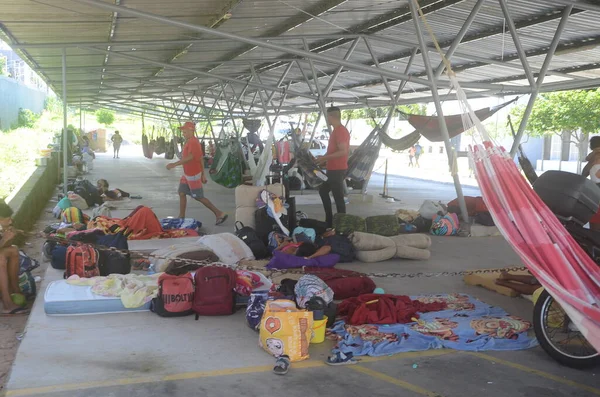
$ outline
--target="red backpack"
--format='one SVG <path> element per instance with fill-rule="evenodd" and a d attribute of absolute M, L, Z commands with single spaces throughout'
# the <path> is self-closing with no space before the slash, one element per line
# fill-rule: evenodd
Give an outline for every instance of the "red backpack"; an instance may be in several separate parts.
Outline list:
<path fill-rule="evenodd" d="M 101 275 L 100 274 L 98 266 L 98 259 L 99 255 L 97 250 L 88 244 L 84 244 L 77 246 L 70 246 L 67 248 L 66 259 L 66 264 L 64 278 L 67 278 L 73 275 L 77 275 L 83 278 L 89 278 Z"/>
<path fill-rule="evenodd" d="M 162 317 L 173 317 L 184 316 L 192 314 L 192 305 L 194 298 L 194 284 L 190 272 L 183 275 L 172 275 L 164 273 L 159 277 L 158 282 L 159 289 L 157 297 L 152 300 L 151 310 Z"/>
<path fill-rule="evenodd" d="M 192 308 L 196 315 L 196 321 L 200 315 L 205 315 L 209 316 L 216 315 L 228 315 L 233 314 L 235 310 L 236 300 L 234 290 L 236 283 L 237 274 L 233 269 L 225 267 L 211 266 L 207 266 L 198 269 L 195 274 L 196 291 Z"/>

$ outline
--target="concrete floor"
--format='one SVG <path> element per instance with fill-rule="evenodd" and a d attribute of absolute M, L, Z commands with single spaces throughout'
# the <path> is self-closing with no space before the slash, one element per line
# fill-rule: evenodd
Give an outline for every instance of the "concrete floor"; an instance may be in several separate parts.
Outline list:
<path fill-rule="evenodd" d="M 600 374 L 595 371 L 577 371 L 559 366 L 539 348 L 515 352 L 467 353 L 443 350 L 408 353 L 378 358 L 364 358 L 360 365 L 340 368 L 327 367 L 323 362 L 331 346 L 329 342 L 311 347 L 311 359 L 294 365 L 286 377 L 278 377 L 270 373 L 274 360 L 257 346 L 257 334 L 246 327 L 242 311 L 227 317 L 163 319 L 151 313 L 63 317 L 49 317 L 44 314 L 42 295 L 48 282 L 61 278 L 61 272 L 49 268 L 28 324 L 7 388 L 6 396 L 98 396 L 267 396 L 284 394 L 288 396 L 323 395 L 332 396 L 449 396 L 532 397 L 552 395 L 558 397 L 586 397 L 600 394 Z M 371 272 L 433 272 L 489 268 L 519 264 L 518 259 L 502 238 L 435 238 L 430 261 L 423 262 L 396 260 L 374 264 L 352 263 L 340 267 Z M 176 216 L 178 171 L 167 171 L 164 167 L 168 162 L 161 158 L 149 160 L 140 157 L 137 152 L 125 152 L 118 161 L 101 154 L 89 179 L 106 178 L 114 186 L 145 197 L 140 203 L 151 206 L 159 217 Z M 389 293 L 410 294 L 462 292 L 470 294 L 490 304 L 500 306 L 512 314 L 531 319 L 532 305 L 523 299 L 506 297 L 475 287 L 465 286 L 460 277 L 436 277 L 432 278 L 389 278 L 374 280 Z M 371 204 L 361 202 L 360 197 L 352 196 L 348 212 L 364 215 L 393 213 L 397 208 L 417 209 L 424 199 L 450 200 L 456 196 L 452 186 L 393 177 L 390 194 L 403 201 L 390 204 L 376 196 Z M 210 183 L 206 188 L 207 196 L 223 210 L 234 213 L 233 191 Z M 204 221 L 208 233 L 232 231 L 233 219 L 220 227 L 214 226 L 212 215 L 198 203 L 191 203 L 188 215 Z M 323 217 L 317 194 L 306 192 L 297 196 L 298 208 L 312 216 Z M 381 176 L 375 176 L 369 190 L 375 194 L 381 190 Z M 129 209 L 112 212 L 117 217 L 128 215 Z M 476 195 L 478 190 L 470 188 L 464 194 Z"/>

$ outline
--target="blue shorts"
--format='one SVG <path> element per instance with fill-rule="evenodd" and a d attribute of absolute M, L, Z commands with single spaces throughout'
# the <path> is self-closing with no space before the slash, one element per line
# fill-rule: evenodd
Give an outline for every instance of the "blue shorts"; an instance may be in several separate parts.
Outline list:
<path fill-rule="evenodd" d="M 179 183 L 178 193 L 183 193 L 190 196 L 195 199 L 200 199 L 204 198 L 203 189 L 204 188 L 200 188 L 192 190 L 191 190 L 188 184 L 184 183 Z"/>

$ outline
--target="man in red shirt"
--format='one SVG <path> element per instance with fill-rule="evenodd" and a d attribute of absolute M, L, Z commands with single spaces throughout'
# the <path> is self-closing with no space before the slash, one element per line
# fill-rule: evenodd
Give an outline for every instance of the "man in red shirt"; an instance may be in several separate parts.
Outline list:
<path fill-rule="evenodd" d="M 341 112 L 339 108 L 335 107 L 331 107 L 327 109 L 327 121 L 333 128 L 330 137 L 327 150 L 326 155 L 317 157 L 317 164 L 326 166 L 328 180 L 321 185 L 319 191 L 325 211 L 327 224 L 332 228 L 333 222 L 332 204 L 329 193 L 332 192 L 338 213 L 345 213 L 344 191 L 345 177 L 347 171 L 348 165 L 350 135 L 348 131 L 341 123 Z"/>
<path fill-rule="evenodd" d="M 204 197 L 203 188 L 203 184 L 207 184 L 207 179 L 204 172 L 203 159 L 204 156 L 200 142 L 195 136 L 195 123 L 188 121 L 180 128 L 186 141 L 183 149 L 181 161 L 179 161 L 167 164 L 166 168 L 170 170 L 178 166 L 183 165 L 184 175 L 181 177 L 178 192 L 180 200 L 180 207 L 179 218 L 185 218 L 187 202 L 187 195 L 202 203 L 216 215 L 216 225 L 221 225 L 227 219 L 228 215 L 214 206 L 211 201 Z"/>

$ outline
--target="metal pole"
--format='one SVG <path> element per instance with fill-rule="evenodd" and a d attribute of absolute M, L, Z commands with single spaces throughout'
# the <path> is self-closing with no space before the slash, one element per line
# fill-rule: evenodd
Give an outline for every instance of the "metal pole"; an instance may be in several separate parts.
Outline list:
<path fill-rule="evenodd" d="M 245 85 L 247 84 L 253 87 L 283 93 L 282 89 L 277 89 L 271 86 L 264 86 L 253 82 L 249 82 L 230 77 L 188 68 L 149 59 L 112 51 L 90 47 L 80 47 L 88 50 L 111 55 L 111 56 L 120 57 L 126 59 L 134 60 L 166 68 L 183 71 L 199 76 L 216 79 L 222 82 L 230 82 Z M 299 92 L 294 91 L 288 93 L 296 96 L 308 98 L 314 100 L 313 96 Z M 89 1 L 87 0 L 76 0 L 79 1 Z"/>
<path fill-rule="evenodd" d="M 510 32 L 514 43 L 525 73 L 531 87 L 535 87 L 535 79 L 529 65 L 525 51 L 521 44 L 520 40 L 518 36 L 517 30 L 507 5 L 506 0 L 499 0 L 500 5 Z"/>
<path fill-rule="evenodd" d="M 377 57 L 367 37 L 363 37 L 363 40 L 369 52 L 376 67 L 378 68 L 380 67 L 378 58 Z M 382 79 L 385 87 L 391 100 L 392 99 L 393 101 L 394 96 L 393 92 L 390 86 L 387 78 L 383 77 Z"/>
<path fill-rule="evenodd" d="M 68 125 L 67 102 L 66 69 L 66 60 L 67 52 L 66 48 L 62 48 L 62 89 L 63 111 L 63 192 L 66 196 L 67 192 L 68 176 L 68 150 L 69 140 L 67 128 Z"/>
<path fill-rule="evenodd" d="M 510 151 L 511 157 L 515 156 L 524 133 L 529 118 L 531 114 L 537 97 L 552 59 L 560 40 L 561 35 L 565 28 L 570 14 L 573 8 L 573 5 L 569 5 L 563 10 L 563 14 L 549 48 L 538 76 L 538 79 L 532 87 L 533 91 L 529 99 L 512 146 Z"/>
<path fill-rule="evenodd" d="M 450 59 L 460 44 L 462 40 L 468 31 L 471 25 L 478 13 L 485 0 L 478 0 L 476 4 L 472 8 L 471 12 L 465 21 L 459 32 L 457 34 L 453 42 L 446 52 L 445 57 L 448 59 Z M 445 66 L 443 62 L 441 62 L 436 69 L 434 75 L 436 78 L 440 77 L 444 70 Z"/>
<path fill-rule="evenodd" d="M 311 69 L 313 82 L 315 86 L 318 96 L 318 101 L 320 105 L 322 112 L 326 118 L 327 113 L 327 109 L 324 96 L 318 81 L 318 75 L 317 75 L 313 60 L 309 58 L 308 61 Z M 332 132 L 332 129 L 328 122 L 326 123 L 330 136 Z M 304 47 L 308 50 L 309 47 L 307 42 L 304 38 L 303 41 Z M 306 84 L 309 84 L 308 79 Z M 298 64 L 300 68 L 300 64 L 298 63 Z"/>
<path fill-rule="evenodd" d="M 298 56 L 304 58 L 316 60 L 325 63 L 346 67 L 346 69 L 365 73 L 365 74 L 391 78 L 394 79 L 405 79 L 428 87 L 432 87 L 431 82 L 414 76 L 409 76 L 386 69 L 380 69 L 348 61 L 341 60 L 304 50 L 297 49 L 290 46 L 277 45 L 269 42 L 249 37 L 245 37 L 224 31 L 168 18 L 154 14 L 132 9 L 127 7 L 114 5 L 95 0 L 76 0 L 77 2 L 112 11 L 117 12 L 122 15 L 127 15 L 150 20 L 214 36 L 225 38 L 259 47 L 282 52 Z"/>
<path fill-rule="evenodd" d="M 331 77 L 329 82 L 327 86 L 325 88 L 323 92 L 324 96 L 327 97 L 330 93 L 333 88 L 333 86 L 339 75 L 342 72 L 343 68 L 341 65 L 334 73 Z M 355 39 L 348 50 L 344 58 L 344 60 L 348 61 L 357 46 L 359 42 L 359 39 Z"/>
<path fill-rule="evenodd" d="M 80 119 L 79 128 L 82 134 L 83 134 L 82 123 L 82 112 L 81 97 L 79 103 L 79 107 Z"/>
<path fill-rule="evenodd" d="M 427 75 L 432 85 L 431 91 L 437 114 L 448 158 L 448 163 L 451 167 L 453 160 L 452 154 L 453 148 L 450 139 L 440 100 L 437 89 L 437 85 L 422 32 L 419 20 L 419 16 L 417 10 L 418 4 L 416 0 L 409 0 L 409 4 L 416 33 L 421 50 L 421 52 Z M 462 218 L 468 225 L 469 219 L 465 199 L 463 193 L 461 184 L 457 173 L 452 173 Z"/>

